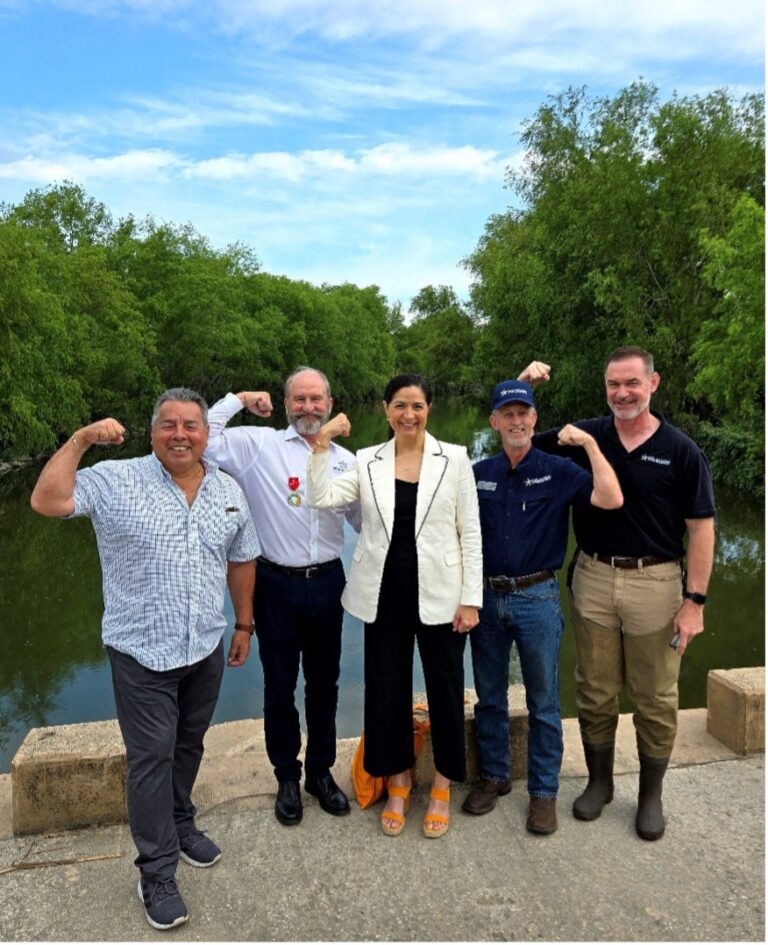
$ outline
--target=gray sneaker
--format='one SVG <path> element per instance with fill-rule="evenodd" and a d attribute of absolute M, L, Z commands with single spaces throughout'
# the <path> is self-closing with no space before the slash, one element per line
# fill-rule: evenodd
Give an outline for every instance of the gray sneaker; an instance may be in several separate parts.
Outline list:
<path fill-rule="evenodd" d="M 174 878 L 158 882 L 142 878 L 138 882 L 138 894 L 144 906 L 146 918 L 150 925 L 157 930 L 167 930 L 189 921 L 189 915 Z"/>
<path fill-rule="evenodd" d="M 193 828 L 187 835 L 179 838 L 181 858 L 194 867 L 205 868 L 212 866 L 221 858 L 221 850 L 204 832 Z"/>

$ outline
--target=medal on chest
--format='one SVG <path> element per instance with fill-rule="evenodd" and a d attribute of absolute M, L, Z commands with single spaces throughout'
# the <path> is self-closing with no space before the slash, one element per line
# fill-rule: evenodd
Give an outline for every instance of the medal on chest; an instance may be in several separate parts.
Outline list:
<path fill-rule="evenodd" d="M 291 491 L 287 497 L 288 504 L 294 507 L 300 506 L 302 502 L 302 497 L 297 493 L 300 483 L 299 477 L 290 476 L 288 479 L 288 486 Z"/>

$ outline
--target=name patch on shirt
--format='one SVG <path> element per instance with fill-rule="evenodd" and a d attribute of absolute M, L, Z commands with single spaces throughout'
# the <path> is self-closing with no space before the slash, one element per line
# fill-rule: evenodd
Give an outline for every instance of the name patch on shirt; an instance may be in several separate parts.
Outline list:
<path fill-rule="evenodd" d="M 479 480 L 476 484 L 478 490 L 495 491 L 497 487 L 497 483 L 492 481 L 485 481 Z"/>
<path fill-rule="evenodd" d="M 653 456 L 648 454 L 644 454 L 640 457 L 641 461 L 654 463 L 660 465 L 668 466 L 671 465 L 671 459 L 664 459 Z"/>
<path fill-rule="evenodd" d="M 524 481 L 524 485 L 528 486 L 540 484 L 550 481 L 553 477 L 550 475 L 546 475 L 541 477 L 535 478 L 529 478 Z"/>

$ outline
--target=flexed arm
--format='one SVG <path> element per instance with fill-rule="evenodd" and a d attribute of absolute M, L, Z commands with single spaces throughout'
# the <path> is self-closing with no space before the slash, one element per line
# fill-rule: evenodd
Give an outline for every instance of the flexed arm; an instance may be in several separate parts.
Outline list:
<path fill-rule="evenodd" d="M 562 446 L 579 447 L 584 449 L 589 459 L 592 471 L 593 481 L 593 489 L 590 500 L 592 505 L 604 509 L 619 509 L 623 504 L 623 494 L 615 472 L 610 464 L 604 456 L 593 436 L 582 429 L 572 424 L 568 424 L 559 431 L 558 438 L 558 444 Z"/>
<path fill-rule="evenodd" d="M 348 436 L 352 427 L 345 414 L 340 413 L 328 421 L 318 432 L 314 448 L 309 455 L 307 470 L 307 501 L 310 506 L 316 508 L 329 508 L 342 506 L 357 501 L 360 495 L 358 470 L 356 466 L 331 480 L 328 474 L 330 454 L 329 447 L 332 439 L 337 435 Z"/>
<path fill-rule="evenodd" d="M 550 377 L 551 369 L 550 365 L 540 361 L 533 361 L 519 374 L 517 379 L 529 383 L 532 387 L 549 381 Z"/>
<path fill-rule="evenodd" d="M 104 445 L 119 445 L 125 441 L 125 428 L 112 417 L 95 422 L 77 431 L 51 458 L 43 468 L 30 498 L 31 507 L 40 514 L 52 517 L 66 517 L 74 512 L 74 492 L 77 469 L 85 453 L 93 444 Z"/>
<path fill-rule="evenodd" d="M 229 393 L 209 408 L 209 437 L 205 455 L 229 473 L 236 476 L 251 464 L 261 448 L 261 428 L 253 427 L 243 427 L 227 430 L 227 423 L 245 407 L 257 416 L 266 417 L 272 413 L 271 396 L 265 391 L 244 391 L 237 394 Z"/>

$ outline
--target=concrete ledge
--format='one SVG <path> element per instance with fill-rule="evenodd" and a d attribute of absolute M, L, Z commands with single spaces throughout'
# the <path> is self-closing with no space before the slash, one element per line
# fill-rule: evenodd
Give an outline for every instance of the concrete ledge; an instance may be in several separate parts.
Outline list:
<path fill-rule="evenodd" d="M 527 773 L 528 718 L 525 700 L 525 690 L 523 685 L 511 685 L 508 690 L 510 725 L 510 755 L 511 775 L 513 779 L 525 778 Z M 475 734 L 474 711 L 477 696 L 474 689 L 466 689 L 464 711 L 467 782 L 471 783 L 480 779 L 480 774 Z M 427 786 L 431 783 L 435 770 L 432 746 L 431 731 L 427 733 L 416 761 L 415 776 L 416 787 Z M 428 720 L 428 711 L 414 708 L 414 717 L 419 720 Z M 415 706 L 425 700 L 426 696 L 417 694 L 414 699 Z"/>
<path fill-rule="evenodd" d="M 59 829 L 118 823 L 127 819 L 125 788 L 126 763 L 124 747 L 117 722 L 109 721 L 34 729 L 27 734 L 11 765 L 13 833 L 17 835 L 36 833 Z"/>
<path fill-rule="evenodd" d="M 765 751 L 765 667 L 724 670 L 710 670 L 707 680 L 707 731 L 739 755 Z"/>
<path fill-rule="evenodd" d="M 128 818 L 125 791 L 125 751 L 116 720 L 31 730 L 13 760 L 11 776 L 0 787 L 0 833 L 20 835 L 123 822 Z M 672 765 L 682 766 L 729 759 L 764 749 L 764 669 L 746 669 L 709 672 L 710 708 L 681 711 Z M 230 802 L 248 800 L 255 806 L 271 805 L 276 785 L 264 744 L 263 720 L 250 719 L 212 726 L 206 735 L 204 756 L 192 797 L 200 814 Z M 528 726 L 524 686 L 509 686 L 510 726 L 510 760 L 513 780 L 527 777 Z M 633 718 L 628 714 L 620 716 L 616 746 L 615 774 L 638 771 Z M 577 719 L 563 719 L 564 751 L 562 778 L 586 776 Z M 465 735 L 468 783 L 480 778 L 474 730 L 475 690 L 465 690 Z M 333 775 L 346 794 L 353 795 L 350 768 L 358 737 L 339 740 Z M 415 764 L 416 785 L 426 789 L 435 773 L 431 737 L 428 731 Z M 417 708 L 415 717 L 427 720 L 428 711 Z M 305 796 L 307 806 L 317 803 L 313 797 Z M 416 695 L 415 704 L 425 697 Z"/>

